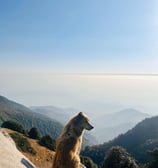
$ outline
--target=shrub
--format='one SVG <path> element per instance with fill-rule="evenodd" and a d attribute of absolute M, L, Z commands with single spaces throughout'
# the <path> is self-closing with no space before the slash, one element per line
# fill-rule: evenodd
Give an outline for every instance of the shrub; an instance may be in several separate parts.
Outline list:
<path fill-rule="evenodd" d="M 49 135 L 45 135 L 47 136 L 44 136 L 40 139 L 39 144 L 48 148 L 49 149 L 54 151 L 55 149 L 55 139 L 54 139 Z"/>
<path fill-rule="evenodd" d="M 149 154 L 153 157 L 153 161 L 152 161 L 145 166 L 148 168 L 158 168 L 158 148 L 153 149 L 152 151 L 148 151 L 148 155 Z"/>
<path fill-rule="evenodd" d="M 32 127 L 28 133 L 29 137 L 33 139 L 40 139 L 40 134 L 37 128 L 33 127 L 33 129 Z"/>
<path fill-rule="evenodd" d="M 1 127 L 10 129 L 18 132 L 24 134 L 26 134 L 26 131 L 22 125 L 14 121 L 10 120 L 11 121 L 5 121 L 2 125 Z"/>
<path fill-rule="evenodd" d="M 29 153 L 33 155 L 37 154 L 36 153 L 36 152 L 31 146 L 28 140 L 21 135 L 17 133 L 11 133 L 10 135 L 14 141 L 16 145 L 16 146 L 20 151 Z"/>
<path fill-rule="evenodd" d="M 138 165 L 136 164 L 134 159 L 128 154 L 124 148 L 117 146 L 116 147 L 112 147 L 107 154 L 104 160 L 102 168 L 138 168 Z"/>

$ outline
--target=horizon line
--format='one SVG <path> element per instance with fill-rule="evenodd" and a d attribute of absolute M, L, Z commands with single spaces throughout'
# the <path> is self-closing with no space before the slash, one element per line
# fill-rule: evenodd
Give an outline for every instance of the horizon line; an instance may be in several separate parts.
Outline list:
<path fill-rule="evenodd" d="M 95 72 L 27 72 L 29 73 L 25 72 L 23 73 L 12 73 L 12 75 L 37 75 L 37 74 L 42 75 L 46 74 L 49 75 L 47 74 L 54 75 L 78 75 L 87 76 L 85 75 L 91 76 L 95 76 L 93 75 L 98 76 L 158 76 L 158 73 L 113 73 L 97 72 L 99 73 Z M 8 75 L 11 73 L 0 73 L 0 75 Z"/>
<path fill-rule="evenodd" d="M 91 76 L 94 75 L 98 76 L 96 75 L 101 76 L 158 76 L 158 73 L 55 73 L 53 74 L 64 75 L 84 75 L 82 76 L 87 75 Z"/>

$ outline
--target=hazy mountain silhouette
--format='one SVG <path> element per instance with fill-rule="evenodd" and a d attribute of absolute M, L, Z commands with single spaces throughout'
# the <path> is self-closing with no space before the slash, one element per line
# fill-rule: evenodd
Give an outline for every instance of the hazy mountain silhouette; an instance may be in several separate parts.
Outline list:
<path fill-rule="evenodd" d="M 61 123 L 64 124 L 68 121 L 71 116 L 72 118 L 72 114 L 73 116 L 76 111 L 76 113 L 79 112 L 75 109 L 71 108 L 61 108 L 53 106 L 31 106 L 30 109 L 40 114 L 42 114 L 54 119 L 55 119 Z"/>
<path fill-rule="evenodd" d="M 95 124 L 96 126 L 94 132 L 94 134 L 97 136 L 95 137 L 99 137 L 98 140 L 101 143 L 112 139 L 120 134 L 124 133 L 135 126 L 137 123 L 148 117 L 150 117 L 151 116 L 147 114 L 131 108 L 129 109 L 125 109 L 118 112 L 102 115 L 98 115 L 98 116 L 95 120 Z"/>

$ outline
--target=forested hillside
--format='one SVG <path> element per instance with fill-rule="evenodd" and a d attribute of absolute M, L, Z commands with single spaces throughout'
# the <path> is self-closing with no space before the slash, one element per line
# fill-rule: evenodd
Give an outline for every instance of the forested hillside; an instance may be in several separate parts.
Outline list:
<path fill-rule="evenodd" d="M 28 130 L 29 129 L 32 127 L 37 127 L 42 135 L 50 134 L 55 138 L 59 135 L 63 127 L 58 121 L 51 119 L 43 115 L 34 113 L 28 108 L 22 105 L 15 102 L 11 101 L 6 98 L 2 96 L 0 96 L 0 125 L 5 121 L 9 120 L 13 120 L 18 122 L 25 126 Z"/>
<path fill-rule="evenodd" d="M 126 133 L 119 136 L 111 141 L 108 142 L 103 144 L 90 147 L 88 147 L 81 153 L 84 155 L 91 157 L 95 163 L 96 163 L 99 165 L 102 163 L 106 153 L 112 146 L 121 146 L 127 150 L 139 163 L 145 163 L 151 160 L 152 157 L 146 152 L 149 150 L 153 150 L 153 149 L 158 147 L 158 116 L 150 118 L 144 120 L 138 124 L 132 129 L 130 130 Z"/>

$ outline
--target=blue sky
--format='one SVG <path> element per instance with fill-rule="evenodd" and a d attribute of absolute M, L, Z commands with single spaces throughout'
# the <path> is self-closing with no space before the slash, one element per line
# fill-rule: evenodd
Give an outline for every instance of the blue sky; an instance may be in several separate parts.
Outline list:
<path fill-rule="evenodd" d="M 157 43 L 158 39 L 158 14 L 157 10 L 158 4 L 156 0 L 108 0 L 81 0 L 77 1 L 71 0 L 45 0 L 47 1 L 31 0 L 24 1 L 18 0 L 2 0 L 0 3 L 0 21 L 1 25 L 0 32 L 0 71 L 9 73 L 26 72 L 80 72 L 84 73 L 88 72 L 121 73 L 158 73 Z"/>

